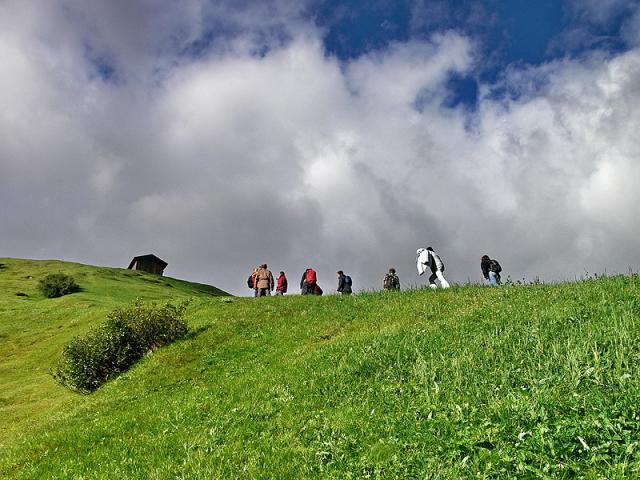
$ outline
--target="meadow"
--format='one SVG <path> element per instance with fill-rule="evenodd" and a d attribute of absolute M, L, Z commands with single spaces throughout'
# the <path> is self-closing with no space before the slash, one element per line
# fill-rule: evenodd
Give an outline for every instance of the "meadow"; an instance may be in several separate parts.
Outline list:
<path fill-rule="evenodd" d="M 554 285 L 512 285 L 493 289 L 470 285 L 437 292 L 426 289 L 341 296 L 251 299 L 228 297 L 210 287 L 123 270 L 60 263 L 0 259 L 0 422 L 0 478 L 56 478 L 225 479 L 350 478 L 457 479 L 474 478 L 640 478 L 640 400 L 640 277 L 621 276 Z M 147 300 L 192 299 L 186 317 L 191 331 L 186 338 L 145 357 L 141 362 L 91 395 L 78 395 L 56 384 L 48 373 L 67 341 L 101 321 L 110 309 L 139 297 Z M 56 299 L 46 299 L 35 291 L 36 278 L 52 271 L 74 274 L 83 292 Z"/>

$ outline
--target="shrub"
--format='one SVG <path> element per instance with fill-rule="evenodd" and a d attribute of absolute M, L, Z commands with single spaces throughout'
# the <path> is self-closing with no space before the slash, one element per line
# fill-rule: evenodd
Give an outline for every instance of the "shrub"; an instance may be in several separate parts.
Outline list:
<path fill-rule="evenodd" d="M 107 381 L 127 369 L 143 356 L 146 352 L 173 342 L 187 333 L 188 329 L 182 318 L 187 304 L 176 306 L 169 304 L 158 306 L 137 302 L 132 306 L 115 310 L 108 315 L 106 322 L 84 336 L 73 339 L 63 350 L 61 363 L 53 372 L 54 378 L 64 385 L 75 390 L 88 393 L 95 390 Z"/>
<path fill-rule="evenodd" d="M 144 352 L 169 344 L 185 335 L 188 329 L 182 318 L 186 304 L 178 306 L 167 304 L 160 306 L 150 306 L 140 302 L 136 302 L 130 307 L 116 309 L 107 316 L 110 320 L 123 319 L 132 330 L 134 335 L 140 343 Z"/>
<path fill-rule="evenodd" d="M 130 327 L 124 321 L 108 319 L 106 323 L 82 337 L 75 337 L 63 350 L 63 360 L 54 375 L 60 382 L 73 389 L 84 392 L 92 391 L 114 376 L 125 370 L 142 356 L 142 350 Z"/>
<path fill-rule="evenodd" d="M 39 282 L 39 288 L 43 295 L 48 298 L 54 298 L 77 292 L 81 289 L 71 276 L 60 273 L 48 275 Z"/>

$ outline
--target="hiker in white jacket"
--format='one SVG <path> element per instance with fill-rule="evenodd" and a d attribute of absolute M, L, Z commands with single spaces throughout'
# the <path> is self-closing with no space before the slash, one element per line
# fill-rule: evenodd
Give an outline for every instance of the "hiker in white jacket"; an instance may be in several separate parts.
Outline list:
<path fill-rule="evenodd" d="M 423 275 L 428 267 L 432 273 L 429 279 L 429 287 L 433 289 L 437 289 L 436 279 L 439 279 L 441 287 L 445 289 L 451 287 L 443 275 L 444 265 L 439 256 L 434 251 L 432 247 L 422 248 L 417 250 L 417 269 L 419 275 Z"/>

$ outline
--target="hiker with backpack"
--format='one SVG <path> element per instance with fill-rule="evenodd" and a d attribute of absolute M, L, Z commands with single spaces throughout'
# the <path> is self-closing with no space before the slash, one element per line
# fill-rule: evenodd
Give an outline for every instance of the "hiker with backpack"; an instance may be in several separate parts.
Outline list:
<path fill-rule="evenodd" d="M 256 274 L 259 268 L 260 267 L 255 267 L 252 272 L 252 274 L 248 277 L 247 282 L 248 288 L 253 289 L 254 291 L 254 297 L 258 297 L 258 292 L 256 282 Z"/>
<path fill-rule="evenodd" d="M 501 280 L 500 273 L 502 270 L 502 268 L 498 261 L 494 259 L 492 259 L 487 255 L 483 255 L 481 258 L 481 268 L 483 276 L 489 283 L 492 286 L 497 286 L 501 284 Z"/>
<path fill-rule="evenodd" d="M 303 295 L 314 295 L 315 293 L 317 282 L 317 275 L 315 271 L 311 268 L 307 268 L 304 272 L 301 279 L 300 283 L 301 293 Z"/>
<path fill-rule="evenodd" d="M 423 275 L 427 270 L 428 267 L 432 273 L 429 279 L 429 287 L 433 289 L 437 289 L 436 279 L 440 281 L 441 288 L 446 289 L 450 287 L 450 285 L 445 278 L 443 274 L 445 267 L 441 259 L 434 251 L 432 247 L 418 249 L 416 262 L 419 275 Z"/>
<path fill-rule="evenodd" d="M 350 295 L 352 292 L 352 280 L 349 275 L 345 275 L 343 271 L 339 270 L 337 273 L 338 277 L 338 286 L 337 291 L 344 295 Z"/>
<path fill-rule="evenodd" d="M 287 279 L 285 275 L 285 272 L 281 271 L 276 281 L 277 286 L 276 287 L 276 292 L 275 294 L 280 296 L 284 295 L 287 291 L 288 287 L 288 283 Z"/>
<path fill-rule="evenodd" d="M 272 273 L 267 269 L 267 264 L 263 264 L 257 271 L 255 277 L 255 283 L 257 292 L 255 297 L 270 296 L 274 288 L 274 279 Z"/>
<path fill-rule="evenodd" d="M 400 291 L 400 281 L 395 269 L 392 266 L 384 277 L 383 282 L 383 288 L 386 290 L 393 290 Z"/>

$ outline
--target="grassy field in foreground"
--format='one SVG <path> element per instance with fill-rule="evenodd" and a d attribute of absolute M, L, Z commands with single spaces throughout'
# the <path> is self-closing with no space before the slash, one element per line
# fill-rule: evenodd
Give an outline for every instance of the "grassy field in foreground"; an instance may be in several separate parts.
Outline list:
<path fill-rule="evenodd" d="M 55 385 L 45 374 L 29 377 L 40 382 L 38 388 L 61 401 L 40 400 L 38 420 L 28 422 L 13 418 L 20 426 L 2 434 L 0 478 L 147 478 L 152 479 L 195 478 L 435 478 L 640 478 L 640 400 L 640 277 L 615 277 L 561 285 L 510 286 L 493 289 L 470 286 L 435 292 L 429 290 L 363 294 L 346 297 L 303 297 L 255 299 L 196 297 L 188 309 L 189 337 L 150 355 L 128 372 L 87 397 L 72 394 Z M 2 355 L 7 338 L 47 337 L 52 351 L 40 357 L 38 366 L 43 372 L 71 333 L 87 327 L 81 294 L 64 299 L 69 314 L 50 320 L 42 299 L 32 298 L 31 317 L 24 311 L 20 327 L 10 325 L 14 318 L 3 310 L 24 300 L 1 294 Z M 19 355 L 36 358 L 45 341 L 20 344 Z M 0 379 L 4 388 L 8 373 L 3 362 Z"/>

